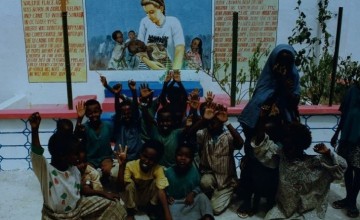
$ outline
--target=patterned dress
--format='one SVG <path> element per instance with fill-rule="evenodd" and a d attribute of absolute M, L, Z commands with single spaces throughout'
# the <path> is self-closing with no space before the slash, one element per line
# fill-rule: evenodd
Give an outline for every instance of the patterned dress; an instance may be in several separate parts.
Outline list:
<path fill-rule="evenodd" d="M 65 171 L 59 171 L 49 163 L 43 155 L 44 149 L 40 147 L 32 147 L 31 156 L 32 167 L 35 174 L 39 180 L 44 202 L 42 212 L 42 220 L 55 220 L 64 219 L 68 220 L 89 219 L 94 219 L 123 220 L 126 216 L 126 211 L 119 201 L 113 201 L 97 196 L 93 196 L 85 197 L 80 195 L 80 187 L 81 175 L 79 170 L 75 166 L 71 166 Z"/>
<path fill-rule="evenodd" d="M 286 159 L 281 149 L 266 135 L 264 140 L 260 144 L 256 146 L 254 142 L 251 142 L 256 158 L 266 166 L 272 168 L 279 167 L 279 184 L 276 199 L 276 204 L 267 214 L 265 219 L 324 219 L 327 208 L 327 196 L 330 188 L 330 184 L 336 179 L 342 179 L 344 173 L 347 167 L 346 161 L 340 156 L 332 151 L 330 156 L 320 155 L 306 155 L 303 160 L 290 161 Z"/>

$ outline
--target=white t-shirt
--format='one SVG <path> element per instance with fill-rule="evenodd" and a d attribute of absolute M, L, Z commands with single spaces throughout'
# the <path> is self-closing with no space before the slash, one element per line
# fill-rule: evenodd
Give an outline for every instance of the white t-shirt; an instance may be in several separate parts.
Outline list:
<path fill-rule="evenodd" d="M 50 164 L 42 154 L 38 154 L 32 151 L 31 154 L 31 159 L 34 172 L 38 179 L 40 183 L 44 201 L 44 205 L 45 205 L 56 213 L 66 213 L 75 209 L 78 202 L 80 198 L 80 187 L 81 175 L 79 170 L 74 166 L 69 167 L 69 169 L 63 172 L 58 170 Z"/>
<path fill-rule="evenodd" d="M 175 47 L 179 45 L 185 45 L 183 30 L 180 22 L 176 17 L 166 16 L 164 22 L 161 26 L 158 26 L 151 21 L 148 17 L 144 17 L 141 21 L 139 30 L 138 39 L 142 41 L 147 45 L 151 43 L 162 44 L 166 49 L 169 57 L 172 62 L 175 55 Z"/>

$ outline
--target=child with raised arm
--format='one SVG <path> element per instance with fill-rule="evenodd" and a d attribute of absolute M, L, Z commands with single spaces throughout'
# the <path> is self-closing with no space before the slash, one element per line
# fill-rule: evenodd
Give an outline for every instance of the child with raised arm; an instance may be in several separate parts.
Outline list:
<path fill-rule="evenodd" d="M 121 84 L 118 84 L 111 88 L 108 86 L 106 78 L 103 76 L 101 76 L 101 81 L 104 87 L 108 89 L 114 93 L 115 99 L 115 103 L 114 128 L 115 150 L 119 150 L 119 146 L 128 146 L 127 158 L 128 162 L 139 158 L 139 153 L 142 146 L 141 132 L 141 121 L 140 114 L 138 106 L 136 86 L 136 82 L 132 80 L 128 80 L 128 86 L 131 91 L 132 95 L 132 100 L 125 97 L 121 92 L 122 88 Z M 119 102 L 121 98 L 122 102 Z"/>
<path fill-rule="evenodd" d="M 135 219 L 134 216 L 138 207 L 144 206 L 148 206 L 149 214 L 151 216 L 160 214 L 155 210 L 159 209 L 157 205 L 159 201 L 164 212 L 164 219 L 168 220 L 172 219 L 167 202 L 165 189 L 168 185 L 168 181 L 165 176 L 163 168 L 158 164 L 164 151 L 164 147 L 159 141 L 149 140 L 144 143 L 141 150 L 140 159 L 128 162 L 126 165 L 124 177 L 125 191 L 124 201 L 127 209 L 128 215 L 127 219 Z"/>
<path fill-rule="evenodd" d="M 199 146 L 200 164 L 200 171 L 202 175 L 200 185 L 205 194 L 206 194 L 210 197 L 213 210 L 215 215 L 218 215 L 227 209 L 230 202 L 232 195 L 237 183 L 237 178 L 235 162 L 233 154 L 235 149 L 241 149 L 243 144 L 243 140 L 240 135 L 232 125 L 228 121 L 227 111 L 226 107 L 213 103 L 206 107 L 203 120 L 206 120 L 207 127 L 197 132 L 197 142 Z M 224 130 L 224 123 L 228 130 Z"/>
<path fill-rule="evenodd" d="M 169 101 L 166 104 L 172 113 L 173 120 L 174 124 L 174 128 L 180 128 L 184 127 L 184 119 L 186 115 L 188 96 L 188 95 L 184 86 L 181 80 L 181 74 L 179 70 L 171 70 L 173 71 L 169 71 L 165 80 L 164 85 L 162 92 L 163 96 Z"/>
<path fill-rule="evenodd" d="M 113 165 L 113 151 L 111 147 L 111 142 L 113 138 L 113 127 L 111 123 L 106 121 L 102 121 L 100 118 L 102 111 L 100 104 L 97 100 L 91 99 L 85 102 L 81 101 L 76 105 L 77 114 L 78 114 L 77 122 L 75 130 L 76 133 L 82 133 L 82 139 L 85 140 L 85 147 L 87 156 L 87 160 L 89 164 L 95 168 L 100 168 L 102 172 L 102 180 L 108 182 L 110 176 L 117 180 L 118 167 Z M 87 122 L 81 125 L 84 115 L 88 118 Z"/>
<path fill-rule="evenodd" d="M 267 109 L 262 107 L 256 133 L 251 142 L 254 152 L 255 157 L 266 166 L 272 168 L 279 167 L 279 183 L 276 198 L 276 205 L 266 214 L 265 219 L 324 219 L 327 207 L 327 195 L 329 191 L 331 182 L 337 179 L 342 179 L 347 166 L 346 161 L 335 153 L 331 151 L 322 143 L 318 144 L 314 146 L 314 151 L 321 155 L 308 155 L 304 152 L 311 144 L 311 133 L 307 127 L 297 122 L 293 122 L 284 126 L 283 133 L 282 148 L 274 143 L 265 132 L 265 117 Z"/>
<path fill-rule="evenodd" d="M 109 193 L 104 188 L 100 180 L 101 178 L 101 173 L 89 164 L 86 159 L 86 152 L 84 146 L 84 144 L 80 144 L 78 152 L 78 162 L 77 166 L 81 174 L 81 179 L 82 185 L 84 185 L 87 190 L 93 194 L 106 197 Z M 118 176 L 123 176 L 126 163 L 126 157 L 127 147 L 126 146 L 124 150 L 121 147 L 118 151 L 114 151 L 114 155 L 119 165 Z M 119 179 L 117 183 L 115 183 L 116 187 L 116 191 L 120 191 L 123 190 L 123 186 Z M 113 194 L 114 195 L 119 196 L 118 194 Z"/>
<path fill-rule="evenodd" d="M 214 219 L 211 205 L 209 200 L 205 194 L 200 190 L 200 174 L 195 166 L 192 164 L 194 159 L 194 151 L 193 147 L 183 144 L 176 149 L 176 165 L 171 167 L 164 172 L 169 182 L 169 186 L 166 189 L 170 209 L 173 219 L 203 219 L 209 220 Z"/>
<path fill-rule="evenodd" d="M 141 85 L 141 96 L 140 100 L 142 101 L 141 107 L 142 115 L 143 115 L 144 129 L 152 139 L 159 141 L 164 147 L 164 152 L 159 164 L 165 167 L 169 167 L 175 164 L 175 150 L 180 140 L 183 129 L 173 129 L 173 120 L 171 112 L 168 107 L 162 107 L 156 112 L 157 116 L 155 120 L 151 112 L 151 108 L 149 108 L 151 100 L 152 99 L 147 99 L 145 93 L 149 93 L 149 89 L 147 85 Z"/>
<path fill-rule="evenodd" d="M 107 199 L 97 196 L 90 196 L 91 194 L 82 187 L 81 182 L 81 176 L 80 172 L 75 165 L 78 163 L 77 152 L 79 141 L 73 134 L 59 132 L 52 135 L 49 140 L 49 152 L 51 156 L 50 164 L 43 155 L 44 150 L 41 146 L 39 136 L 39 128 L 41 120 L 40 114 L 37 112 L 30 115 L 29 120 L 31 128 L 31 139 L 32 143 L 31 152 L 31 159 L 33 171 L 39 180 L 44 201 L 42 212 L 42 219 L 95 219 L 125 219 L 126 211 L 116 199 L 119 197 L 114 197 L 110 194 L 104 195 Z M 89 195 L 87 198 L 80 195 Z"/>

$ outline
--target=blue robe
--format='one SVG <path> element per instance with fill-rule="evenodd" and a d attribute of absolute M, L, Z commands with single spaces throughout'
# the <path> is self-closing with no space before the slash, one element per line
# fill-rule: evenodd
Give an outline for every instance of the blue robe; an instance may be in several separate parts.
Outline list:
<path fill-rule="evenodd" d="M 280 111 L 282 119 L 289 122 L 293 121 L 294 117 L 296 117 L 295 112 L 288 108 L 288 101 L 285 95 L 284 88 L 279 83 L 279 79 L 273 71 L 273 67 L 276 61 L 277 56 L 282 52 L 287 51 L 295 57 L 295 51 L 292 46 L 285 44 L 280 44 L 274 48 L 269 57 L 265 65 L 257 82 L 253 95 L 245 107 L 238 119 L 241 124 L 253 129 L 255 127 L 259 117 L 262 105 L 271 98 L 273 98 L 274 94 L 277 96 L 277 105 Z M 286 77 L 293 81 L 294 85 L 293 91 L 291 91 L 293 95 L 298 96 L 300 95 L 300 91 L 299 74 L 297 69 L 294 63 L 291 68 L 291 71 Z"/>

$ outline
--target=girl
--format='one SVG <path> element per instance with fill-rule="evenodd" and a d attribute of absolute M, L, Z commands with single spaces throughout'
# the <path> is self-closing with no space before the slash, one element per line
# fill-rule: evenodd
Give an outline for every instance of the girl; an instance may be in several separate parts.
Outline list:
<path fill-rule="evenodd" d="M 71 134 L 65 133 L 56 133 L 52 135 L 49 141 L 49 152 L 51 156 L 50 164 L 43 155 L 44 150 L 41 146 L 39 136 L 39 127 L 41 119 L 40 115 L 37 111 L 28 118 L 31 128 L 32 145 L 31 152 L 31 159 L 33 170 L 40 183 L 44 201 L 43 202 L 42 219 L 77 219 L 81 218 L 88 219 L 125 219 L 126 212 L 118 200 L 119 196 L 112 196 L 112 194 L 107 194 L 106 198 L 95 196 L 82 197 L 86 195 L 86 191 L 81 190 L 81 176 L 80 172 L 75 165 L 78 163 L 78 160 L 76 152 L 79 142 L 77 138 Z"/>

